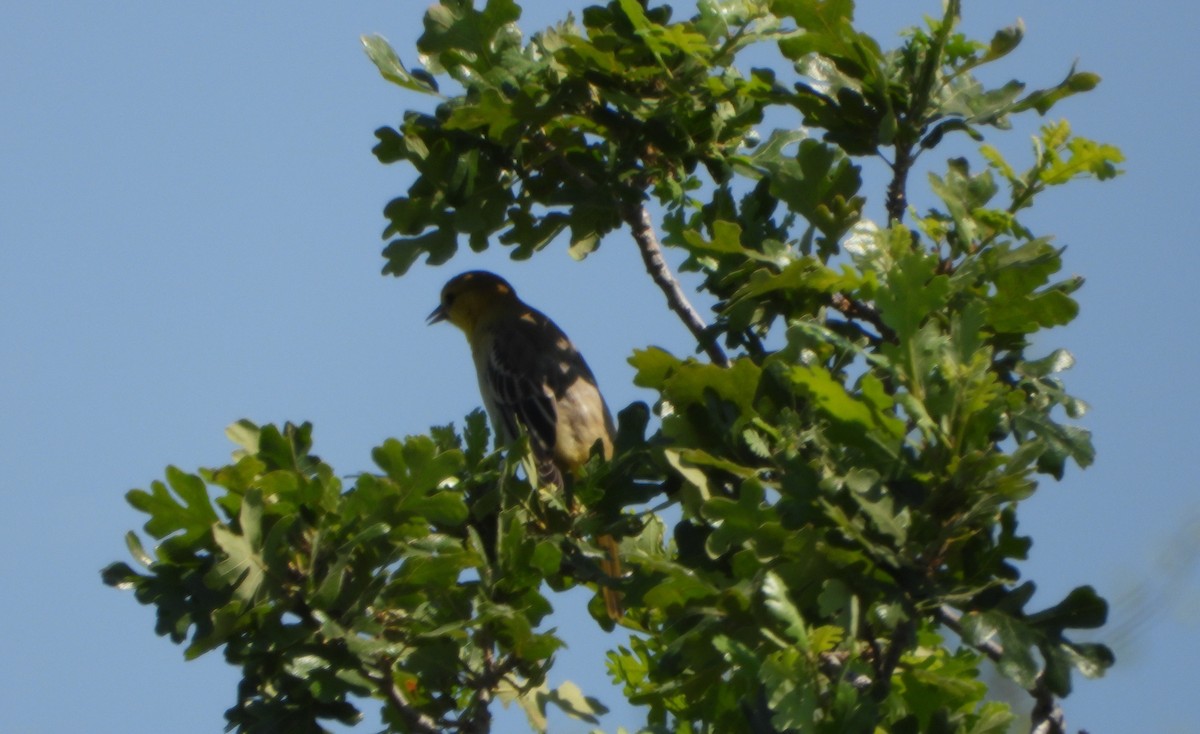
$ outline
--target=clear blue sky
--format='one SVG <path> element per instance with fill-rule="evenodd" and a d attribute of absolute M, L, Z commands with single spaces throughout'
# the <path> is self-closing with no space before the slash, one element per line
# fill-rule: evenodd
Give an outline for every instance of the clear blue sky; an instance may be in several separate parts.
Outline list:
<path fill-rule="evenodd" d="M 460 418 L 479 403 L 462 335 L 423 324 L 443 280 L 464 269 L 487 266 L 508 276 L 525 298 L 552 314 L 583 347 L 613 405 L 643 399 L 623 358 L 648 343 L 687 353 L 687 333 L 667 315 L 627 236 L 613 236 L 581 266 L 559 248 L 528 263 L 510 263 L 501 251 L 461 257 L 442 269 L 418 266 L 403 280 L 379 276 L 383 203 L 407 187 L 408 170 L 380 166 L 370 154 L 374 129 L 427 102 L 384 83 L 358 47 L 361 32 L 383 33 L 409 60 L 426 2 L 76 2 L 7 3 L 0 17 L 0 498 L 0 731 L 8 733 L 108 732 L 202 734 L 221 731 L 238 676 L 218 655 L 185 664 L 180 649 L 153 634 L 153 611 L 100 584 L 99 568 L 127 556 L 122 535 L 142 522 L 122 494 L 160 477 L 168 462 L 188 469 L 225 463 L 230 450 L 222 429 L 236 419 L 314 421 L 318 453 L 344 475 L 370 469 L 369 450 L 383 440 Z M 1077 323 L 1046 336 L 1045 349 L 1065 345 L 1079 358 L 1067 384 L 1094 407 L 1082 423 L 1095 432 L 1098 462 L 1044 489 L 1021 509 L 1023 528 L 1036 540 L 1025 574 L 1039 582 L 1038 603 L 1052 604 L 1076 584 L 1092 583 L 1115 604 L 1111 628 L 1119 664 L 1103 681 L 1080 681 L 1065 706 L 1070 726 L 1093 732 L 1195 732 L 1194 690 L 1200 646 L 1200 503 L 1196 480 L 1199 249 L 1188 217 L 1197 212 L 1197 5 L 1179 2 L 967 2 L 965 28 L 979 37 L 1023 17 L 1028 39 L 1002 72 L 1041 86 L 1059 82 L 1073 61 L 1105 78 L 1098 90 L 1055 108 L 1080 134 L 1122 146 L 1128 173 L 1113 183 L 1076 185 L 1045 196 L 1035 224 L 1067 246 L 1067 270 L 1087 277 Z M 573 648 L 554 673 L 615 704 L 593 651 L 611 639 L 576 620 L 586 599 L 567 597 L 556 620 Z M 886 41 L 940 2 L 859 2 L 864 27 Z M 522 24 L 532 31 L 555 18 L 539 7 Z M 606 728 L 638 722 L 619 709 Z M 571 307 L 604 299 L 603 315 Z M 1024 150 L 1027 136 L 1017 132 L 1004 146 Z M 552 3 L 555 15 L 581 3 Z"/>

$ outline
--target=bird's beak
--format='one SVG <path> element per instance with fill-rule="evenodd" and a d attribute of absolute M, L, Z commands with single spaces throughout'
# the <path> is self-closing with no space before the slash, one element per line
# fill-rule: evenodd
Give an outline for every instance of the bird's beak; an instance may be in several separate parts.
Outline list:
<path fill-rule="evenodd" d="M 431 312 L 427 318 L 427 324 L 430 325 L 446 320 L 447 314 L 443 306 L 439 306 Z"/>

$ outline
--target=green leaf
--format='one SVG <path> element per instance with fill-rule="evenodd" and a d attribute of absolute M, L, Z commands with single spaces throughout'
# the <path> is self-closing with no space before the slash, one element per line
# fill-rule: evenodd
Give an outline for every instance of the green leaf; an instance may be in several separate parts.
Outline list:
<path fill-rule="evenodd" d="M 485 130 L 488 138 L 495 140 L 503 140 L 507 133 L 520 123 L 514 113 L 512 102 L 495 89 L 486 89 L 479 94 L 478 98 L 455 108 L 443 124 L 445 130 L 455 130 L 474 131 L 478 129 Z"/>
<path fill-rule="evenodd" d="M 530 560 L 531 565 L 536 568 L 545 576 L 550 576 L 558 572 L 564 555 L 558 544 L 547 541 L 542 541 L 537 544 Z"/>
<path fill-rule="evenodd" d="M 1087 175 L 1094 176 L 1100 180 L 1105 180 L 1115 177 L 1119 172 L 1115 165 L 1125 160 L 1119 149 L 1112 145 L 1102 144 L 1080 137 L 1072 137 L 1066 144 L 1066 158 L 1056 154 L 1050 157 L 1050 164 L 1041 171 L 1039 178 L 1046 185 L 1061 185 L 1075 178 Z"/>
<path fill-rule="evenodd" d="M 1073 67 L 1067 77 L 1055 87 L 1049 89 L 1036 91 L 1028 95 L 1012 108 L 1015 113 L 1029 109 L 1035 109 L 1038 113 L 1043 115 L 1058 102 L 1065 98 L 1078 93 L 1090 91 L 1100 83 L 1100 77 L 1094 73 L 1086 72 L 1076 72 Z"/>
<path fill-rule="evenodd" d="M 666 448 L 664 452 L 664 457 L 670 466 L 682 478 L 699 491 L 702 499 L 708 499 L 711 493 L 709 488 L 707 475 L 703 469 L 688 462 L 682 457 L 682 452 L 676 449 Z"/>
<path fill-rule="evenodd" d="M 1108 603 L 1097 595 L 1092 586 L 1083 586 L 1073 589 L 1064 600 L 1055 606 L 1029 616 L 1027 620 L 1029 624 L 1042 627 L 1055 634 L 1060 634 L 1066 628 L 1086 629 L 1102 627 L 1106 622 L 1108 614 Z"/>
<path fill-rule="evenodd" d="M 805 139 L 800 142 L 795 158 L 781 161 L 763 160 L 763 165 L 770 178 L 770 192 L 788 205 L 791 210 L 805 218 L 824 235 L 819 241 L 820 251 L 827 256 L 835 251 L 837 242 L 861 216 L 864 199 L 857 195 L 861 185 L 860 169 L 839 149 L 812 139 Z"/>
<path fill-rule="evenodd" d="M 482 11 L 474 9 L 473 4 L 454 0 L 444 0 L 428 8 L 424 20 L 424 32 L 417 42 L 418 49 L 435 63 L 449 70 L 464 66 L 482 72 L 489 70 L 503 48 L 518 43 L 519 33 L 512 24 L 520 18 L 521 9 L 513 0 L 488 0 Z"/>
<path fill-rule="evenodd" d="M 466 459 L 459 450 L 440 451 L 432 439 L 425 436 L 415 436 L 402 442 L 390 438 L 372 452 L 372 457 L 376 463 L 389 477 L 411 492 L 429 494 L 449 479 L 454 478 L 464 465 Z M 447 497 L 439 500 L 433 500 L 433 511 L 438 512 L 438 502 L 452 502 Z M 442 510 L 456 514 L 458 510 L 442 504 Z"/>
<path fill-rule="evenodd" d="M 767 704 L 773 713 L 771 721 L 778 731 L 811 731 L 817 717 L 818 695 L 819 691 L 811 665 L 797 650 L 783 650 L 770 655 L 763 661 L 759 670 L 759 678 L 767 695 Z"/>
<path fill-rule="evenodd" d="M 1115 657 L 1109 647 L 1099 643 L 1069 643 L 1064 648 L 1064 652 L 1068 655 L 1072 665 L 1090 679 L 1102 676 L 1106 670 L 1115 664 Z"/>
<path fill-rule="evenodd" d="M 647 349 L 636 349 L 627 362 L 637 370 L 633 383 L 639 386 L 656 390 L 663 390 L 668 378 L 685 363 L 661 348 L 652 347 Z"/>
<path fill-rule="evenodd" d="M 711 240 L 706 240 L 700 232 L 692 229 L 684 230 L 683 235 L 684 244 L 694 253 L 707 253 L 745 255 L 753 257 L 757 253 L 744 249 L 740 242 L 742 228 L 735 222 L 719 220 L 712 224 L 713 235 Z"/>
<path fill-rule="evenodd" d="M 259 438 L 260 430 L 258 426 L 246 419 L 242 419 L 227 427 L 225 431 L 226 437 L 241 448 L 243 453 L 251 455 L 256 454 L 259 449 Z M 234 458 L 239 458 L 236 453 Z"/>
<path fill-rule="evenodd" d="M 246 536 L 238 534 L 223 525 L 213 527 L 213 539 L 225 554 L 207 576 L 211 583 L 232 587 L 237 597 L 247 603 L 253 603 L 262 587 L 264 578 L 265 564 L 257 549 Z"/>
<path fill-rule="evenodd" d="M 496 695 L 505 705 L 514 701 L 522 708 L 532 729 L 540 734 L 547 732 L 548 725 L 545 708 L 545 697 L 548 687 L 544 683 L 538 688 L 532 688 L 517 685 L 508 677 L 503 677 L 497 686 Z"/>
<path fill-rule="evenodd" d="M 545 695 L 545 702 L 553 704 L 572 718 L 598 725 L 600 722 L 598 717 L 607 713 L 609 709 L 596 699 L 592 697 L 584 695 L 579 687 L 570 681 L 566 681 L 553 691 Z"/>
<path fill-rule="evenodd" d="M 1025 30 L 1023 21 L 1019 19 L 1014 26 L 1005 27 L 995 32 L 989 46 L 988 51 L 982 59 L 981 63 L 991 62 L 1001 58 L 1012 52 L 1023 40 Z"/>
<path fill-rule="evenodd" d="M 978 174 L 971 176 L 966 160 L 956 159 L 950 162 L 945 179 L 930 173 L 929 177 L 933 191 L 943 200 L 954 221 L 960 243 L 971 243 L 979 240 L 980 224 L 977 218 L 977 212 L 985 207 L 999 190 L 993 178 L 991 170 L 986 169 Z"/>
<path fill-rule="evenodd" d="M 463 435 L 465 443 L 465 457 L 469 467 L 476 467 L 487 453 L 490 446 L 490 431 L 488 417 L 483 410 L 477 408 L 466 417 Z"/>
<path fill-rule="evenodd" d="M 432 94 L 437 93 L 437 86 L 433 78 L 427 75 L 415 75 L 407 70 L 389 43 L 381 36 L 370 34 L 359 37 L 368 56 L 378 69 L 385 79 L 404 88 L 414 91 Z"/>
<path fill-rule="evenodd" d="M 422 235 L 392 240 L 384 249 L 383 254 L 387 261 L 382 272 L 392 275 L 403 276 L 422 255 L 426 255 L 426 264 L 439 265 L 448 261 L 457 250 L 457 236 L 451 227 L 441 228 L 439 227 Z"/>
<path fill-rule="evenodd" d="M 765 604 L 767 608 L 784 626 L 784 630 L 796 644 L 799 649 L 806 653 L 810 651 L 810 642 L 806 626 L 800 612 L 791 601 L 786 585 L 778 575 L 773 572 L 768 572 L 765 577 L 762 586 Z"/>
<path fill-rule="evenodd" d="M 876 295 L 876 303 L 882 319 L 896 334 L 898 341 L 903 345 L 915 340 L 915 336 L 928 317 L 945 305 L 949 297 L 950 285 L 948 276 L 936 273 L 938 262 L 936 257 L 917 252 L 909 252 L 897 259 L 893 268 L 886 273 L 886 283 Z"/>
<path fill-rule="evenodd" d="M 851 288 L 858 284 L 852 277 L 844 273 L 839 273 L 827 267 L 814 257 L 802 257 L 792 261 L 779 270 L 760 268 L 743 281 L 744 285 L 736 291 L 730 300 L 731 305 L 762 299 L 765 295 L 780 294 L 794 297 L 799 294 L 808 293 L 824 295 Z"/>
<path fill-rule="evenodd" d="M 787 36 L 779 42 L 780 49 L 787 58 L 795 60 L 811 53 L 817 53 L 835 60 L 843 70 L 853 69 L 869 79 L 868 72 L 873 72 L 882 59 L 880 48 L 872 38 L 855 30 L 853 26 L 854 0 L 772 0 L 769 7 L 773 13 L 793 19 L 802 32 Z"/>
<path fill-rule="evenodd" d="M 255 488 L 246 492 L 242 499 L 239 517 L 239 524 L 241 533 L 246 539 L 250 546 L 257 549 L 262 547 L 263 493 Z"/>
<path fill-rule="evenodd" d="M 151 515 L 145 524 L 145 529 L 151 536 L 161 539 L 178 531 L 184 531 L 181 537 L 181 543 L 191 543 L 205 534 L 219 520 L 212 506 L 204 483 L 198 476 L 187 474 L 172 466 L 167 468 L 167 478 L 171 491 L 161 482 L 153 482 L 149 493 L 142 490 L 131 490 L 125 497 L 134 508 Z M 176 501 L 171 492 L 184 502 Z"/>
<path fill-rule="evenodd" d="M 903 421 L 881 408 L 876 400 L 861 400 L 852 394 L 825 369 L 815 366 L 795 366 L 788 371 L 789 376 L 795 386 L 812 401 L 816 407 L 829 417 L 844 425 L 851 426 L 867 434 L 873 434 L 873 440 L 882 442 L 890 453 L 894 453 L 905 430 Z"/>
<path fill-rule="evenodd" d="M 104 568 L 101 572 L 102 580 L 106 585 L 123 590 L 134 590 L 144 578 L 124 562 L 115 562 Z"/>
<path fill-rule="evenodd" d="M 126 545 L 134 559 L 136 561 L 145 568 L 149 569 L 155 560 L 146 552 L 139 538 L 134 532 L 131 531 L 126 534 Z"/>
<path fill-rule="evenodd" d="M 689 607 L 689 603 L 698 600 L 707 600 L 715 596 L 716 590 L 693 573 L 683 569 L 673 571 L 669 576 L 646 591 L 642 602 L 649 608 L 670 612 Z"/>
<path fill-rule="evenodd" d="M 1043 377 L 1070 369 L 1075 363 L 1075 357 L 1065 349 L 1056 349 L 1046 357 L 1035 360 L 1027 360 L 1020 363 L 1018 368 L 1021 373 L 1030 377 Z"/>
<path fill-rule="evenodd" d="M 1004 651 L 997 665 L 1000 672 L 1028 690 L 1036 684 L 1039 668 L 1032 652 L 1038 640 L 1030 628 L 1002 612 L 985 611 L 968 613 L 962 617 L 963 638 L 968 644 L 979 646 L 991 641 L 999 643 Z"/>
<path fill-rule="evenodd" d="M 812 630 L 809 634 L 811 650 L 818 654 L 829 652 L 837 648 L 847 635 L 847 630 L 835 625 L 823 625 Z"/>

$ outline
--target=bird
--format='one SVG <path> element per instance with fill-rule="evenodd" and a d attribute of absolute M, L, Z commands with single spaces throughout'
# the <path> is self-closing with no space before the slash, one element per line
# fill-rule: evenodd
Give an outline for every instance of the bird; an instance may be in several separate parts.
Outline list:
<path fill-rule="evenodd" d="M 494 273 L 479 270 L 464 272 L 448 281 L 441 291 L 439 304 L 428 317 L 429 324 L 447 321 L 463 331 L 470 346 L 483 403 L 498 438 L 507 445 L 526 432 L 537 468 L 538 481 L 564 492 L 599 442 L 604 459 L 611 459 L 615 432 L 612 418 L 590 367 L 566 335 L 549 317 L 522 301 L 508 282 Z M 620 578 L 622 572 L 618 546 L 613 536 L 605 534 L 595 540 L 607 555 L 600 568 L 611 578 Z M 621 595 L 615 588 L 601 586 L 607 614 L 614 622 L 623 616 Z"/>

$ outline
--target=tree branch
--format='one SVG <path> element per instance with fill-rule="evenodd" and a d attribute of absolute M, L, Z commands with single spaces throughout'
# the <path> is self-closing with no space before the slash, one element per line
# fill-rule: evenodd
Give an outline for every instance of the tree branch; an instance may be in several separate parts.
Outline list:
<path fill-rule="evenodd" d="M 912 146 L 897 144 L 895 160 L 891 164 L 893 175 L 887 189 L 886 208 L 889 225 L 901 223 L 907 206 L 906 188 L 907 184 L 907 177 L 915 159 L 912 152 Z"/>
<path fill-rule="evenodd" d="M 728 357 L 708 332 L 708 326 L 689 301 L 678 281 L 665 261 L 649 212 L 643 204 L 627 204 L 622 207 L 623 218 L 629 226 L 640 251 L 648 273 L 666 296 L 669 308 L 676 312 L 715 365 L 729 367 Z"/>
<path fill-rule="evenodd" d="M 923 125 L 937 75 L 937 69 L 943 61 L 945 49 L 952 30 L 961 13 L 961 0 L 949 0 L 945 5 L 943 18 L 931 47 L 927 50 L 923 65 L 916 83 L 912 100 L 901 120 L 901 128 L 895 143 L 895 158 L 892 163 L 893 177 L 888 187 L 886 206 L 889 225 L 900 224 L 907 206 L 907 177 L 920 151 L 917 147 L 924 132 L 923 126 L 918 129 L 910 126 Z"/>
<path fill-rule="evenodd" d="M 1066 734 L 1064 714 L 1060 704 L 1055 696 L 1046 685 L 1043 677 L 1039 675 L 1037 682 L 1033 688 L 1026 691 L 1034 698 L 1034 705 L 1031 715 L 1031 725 L 1030 734 Z M 938 620 L 962 638 L 961 613 L 946 606 L 941 606 L 938 611 Z M 988 640 L 974 646 L 994 663 L 999 663 L 1004 653 L 1003 647 L 992 640 Z"/>
<path fill-rule="evenodd" d="M 629 226 L 640 251 L 648 273 L 663 292 L 671 309 L 676 312 L 715 365 L 729 367 L 728 357 L 707 331 L 709 327 L 691 304 L 663 257 L 662 249 L 655 232 L 653 222 L 644 204 L 623 203 L 617 195 L 616 201 L 623 219 Z M 559 168 L 565 175 L 586 191 L 593 191 L 599 188 L 598 184 L 560 155 L 552 144 L 543 138 L 539 140 L 542 150 Z M 635 189 L 628 192 L 631 197 L 639 194 Z M 520 166 L 514 166 L 514 170 L 520 170 Z"/>
<path fill-rule="evenodd" d="M 837 310 L 853 321 L 865 321 L 875 328 L 881 338 L 886 341 L 895 342 L 896 336 L 894 331 L 884 323 L 880 314 L 875 308 L 865 303 L 851 299 L 841 293 L 833 293 L 830 299 L 831 305 Z"/>
<path fill-rule="evenodd" d="M 908 648 L 915 636 L 915 623 L 910 620 L 898 624 L 894 631 L 887 649 L 886 653 L 881 656 L 877 655 L 875 662 L 876 674 L 872 692 L 876 700 L 882 704 L 890 694 L 893 674 L 900 661 L 901 656 Z"/>
<path fill-rule="evenodd" d="M 511 655 L 504 657 L 502 661 L 496 661 L 491 635 L 483 629 L 477 633 L 476 644 L 481 651 L 482 665 L 479 674 L 472 677 L 471 686 L 475 689 L 469 709 L 470 714 L 458 722 L 458 730 L 464 734 L 486 734 L 491 730 L 492 720 L 490 707 L 496 688 L 503 678 L 516 668 L 517 660 Z"/>

